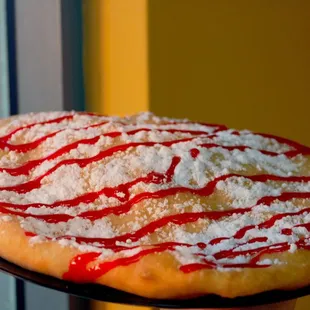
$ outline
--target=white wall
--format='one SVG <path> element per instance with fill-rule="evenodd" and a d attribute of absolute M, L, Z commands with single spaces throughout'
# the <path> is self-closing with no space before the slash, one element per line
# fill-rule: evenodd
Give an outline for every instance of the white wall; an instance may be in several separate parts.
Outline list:
<path fill-rule="evenodd" d="M 63 109 L 62 53 L 61 38 L 61 13 L 60 1 L 50 0 L 16 0 L 16 27 L 17 53 L 18 87 L 19 93 L 18 95 L 19 113 L 23 113 L 33 111 L 42 111 L 59 110 Z"/>
<path fill-rule="evenodd" d="M 8 89 L 8 78 L 7 55 L 6 32 L 5 0 L 0 0 L 0 117 L 4 117 L 8 116 L 9 112 Z M 15 310 L 16 306 L 15 301 L 15 283 L 14 278 L 8 276 L 0 272 L 0 310 Z"/>
<path fill-rule="evenodd" d="M 0 0 L 0 117 L 3 117 L 8 115 L 9 113 L 8 109 L 9 105 L 8 98 L 8 77 L 7 72 L 8 74 L 7 59 L 7 55 L 6 32 L 6 23 L 5 6 L 5 2 L 4 0 Z"/>

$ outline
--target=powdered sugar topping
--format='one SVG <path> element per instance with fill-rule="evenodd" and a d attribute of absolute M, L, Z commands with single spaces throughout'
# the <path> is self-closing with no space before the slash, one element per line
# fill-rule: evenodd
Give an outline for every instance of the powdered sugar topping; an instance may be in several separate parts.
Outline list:
<path fill-rule="evenodd" d="M 261 257 L 265 251 L 272 253 L 278 247 L 292 254 L 300 248 L 307 249 L 310 189 L 308 148 L 286 139 L 244 131 L 231 130 L 219 125 L 211 125 L 158 117 L 148 113 L 125 118 L 109 117 L 73 112 L 30 114 L 14 118 L 0 127 L 0 220 L 7 221 L 15 214 L 26 232 L 32 234 L 31 242 L 57 241 L 63 246 L 73 246 L 86 253 L 92 252 L 101 253 L 101 259 L 138 255 L 147 249 L 161 245 L 179 261 L 181 270 L 187 272 L 193 268 L 218 268 L 222 270 L 256 265 L 265 266 L 282 262 Z"/>

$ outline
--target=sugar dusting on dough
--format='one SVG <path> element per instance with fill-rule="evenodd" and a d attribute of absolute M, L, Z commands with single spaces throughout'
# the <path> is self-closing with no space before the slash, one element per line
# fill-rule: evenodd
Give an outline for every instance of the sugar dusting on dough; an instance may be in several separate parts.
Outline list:
<path fill-rule="evenodd" d="M 252 181 L 241 175 L 272 174 L 280 176 L 304 175 L 304 166 L 310 164 L 305 156 L 288 157 L 283 153 L 295 150 L 291 146 L 250 132 L 224 129 L 188 121 L 157 117 L 150 113 L 124 118 L 112 118 L 75 113 L 54 112 L 24 115 L 1 127 L 0 131 L 3 136 L 20 127 L 69 115 L 74 118 L 57 123 L 39 124 L 19 131 L 6 142 L 15 145 L 29 143 L 52 133 L 57 132 L 37 147 L 26 152 L 11 151 L 6 148 L 0 150 L 0 168 L 15 168 L 24 165 L 30 160 L 37 160 L 49 156 L 72 142 L 81 141 L 75 148 L 51 160 L 46 160 L 36 166 L 24 175 L 16 175 L 0 170 L 0 187 L 9 187 L 35 180 L 66 160 L 73 160 L 71 164 L 62 165 L 42 179 L 38 188 L 22 193 L 12 191 L 8 188 L 0 191 L 0 203 L 28 205 L 26 218 L 19 217 L 21 228 L 37 235 L 29 239 L 32 243 L 56 240 L 63 246 L 73 246 L 84 252 L 100 252 L 102 258 L 109 258 L 116 253 L 95 243 L 78 243 L 73 237 L 102 238 L 112 238 L 141 229 L 152 221 L 158 220 L 166 216 L 187 212 L 200 212 L 216 210 L 239 209 L 252 207 L 251 211 L 241 215 L 235 214 L 216 220 L 203 219 L 183 225 L 170 223 L 134 242 L 129 239 L 116 244 L 130 248 L 117 254 L 123 256 L 133 255 L 145 247 L 158 243 L 173 242 L 191 244 L 191 247 L 177 246 L 171 253 L 182 265 L 200 262 L 202 258 L 222 264 L 240 264 L 249 262 L 250 257 L 245 255 L 216 259 L 216 253 L 226 250 L 241 251 L 258 248 L 282 242 L 290 243 L 289 253 L 294 253 L 297 249 L 296 243 L 301 237 L 309 238 L 308 230 L 297 226 L 307 221 L 308 213 L 287 216 L 279 220 L 270 228 L 259 229 L 258 225 L 278 213 L 300 212 L 310 203 L 300 199 L 284 202 L 276 201 L 268 206 L 256 203 L 264 196 L 278 196 L 285 192 L 310 192 L 310 182 L 300 182 L 270 181 L 266 182 Z M 217 183 L 214 194 L 207 198 L 189 195 L 147 200 L 137 204 L 124 215 L 109 215 L 95 221 L 79 217 L 83 212 L 120 206 L 128 193 L 120 191 L 115 198 L 103 194 L 91 202 L 77 204 L 73 207 L 66 206 L 65 201 L 90 193 L 132 182 L 139 177 L 145 177 L 151 173 L 165 174 L 175 156 L 181 158 L 169 183 L 155 184 L 137 183 L 129 189 L 128 200 L 145 191 L 152 193 L 170 188 L 181 187 L 199 190 L 216 178 L 230 174 L 238 174 Z M 82 166 L 75 163 L 73 159 L 94 158 L 103 151 L 115 146 L 153 141 L 153 146 L 144 145 L 134 147 Z M 66 222 L 48 223 L 33 216 L 49 214 L 66 214 L 76 217 Z M 243 227 L 254 224 L 240 239 L 234 238 L 234 234 Z M 279 264 L 277 260 L 263 259 L 258 264 Z M 251 238 L 267 237 L 267 241 L 248 243 Z M 280 234 L 282 228 L 292 228 L 292 235 Z M 211 240 L 220 238 L 227 238 L 214 245 L 210 244 Z M 0 215 L 0 220 L 7 221 L 12 218 L 8 215 Z M 48 205 L 64 200 L 63 204 L 52 208 Z M 97 137 L 98 141 L 92 144 L 84 142 Z M 177 141 L 172 145 L 163 145 L 164 141 Z M 197 157 L 192 157 L 191 149 L 197 149 Z M 207 245 L 204 249 L 197 247 L 198 242 Z M 242 145 L 245 149 L 228 149 Z M 30 205 L 37 203 L 43 204 L 38 208 Z M 109 136 L 111 132 L 119 132 L 114 136 Z M 217 144 L 208 148 L 203 145 Z M 268 152 L 278 153 L 271 157 Z"/>

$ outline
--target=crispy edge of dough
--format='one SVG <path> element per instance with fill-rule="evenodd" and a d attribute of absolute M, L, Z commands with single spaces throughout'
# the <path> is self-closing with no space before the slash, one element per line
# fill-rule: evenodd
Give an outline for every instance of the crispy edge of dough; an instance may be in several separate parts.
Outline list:
<path fill-rule="evenodd" d="M 274 265 L 267 268 L 246 268 L 238 270 L 221 271 L 214 269 L 206 269 L 186 274 L 179 270 L 179 264 L 170 252 L 151 254 L 131 265 L 118 267 L 110 271 L 96 280 L 96 283 L 109 286 L 132 293 L 151 298 L 187 298 L 212 293 L 226 297 L 244 296 L 275 289 L 287 290 L 305 286 L 310 283 L 310 251 L 299 250 L 293 253 L 284 253 L 271 256 L 286 262 L 284 264 Z M 61 245 L 55 241 L 46 241 L 38 243 L 30 243 L 16 217 L 9 221 L 0 221 L 0 256 L 24 268 L 59 278 L 67 271 L 71 260 L 77 255 L 82 253 L 77 248 Z"/>

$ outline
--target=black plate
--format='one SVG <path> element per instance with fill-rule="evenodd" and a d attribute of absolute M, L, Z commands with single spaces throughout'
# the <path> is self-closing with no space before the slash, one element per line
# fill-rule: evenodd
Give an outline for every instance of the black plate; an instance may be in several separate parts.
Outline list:
<path fill-rule="evenodd" d="M 144 298 L 105 286 L 93 284 L 77 284 L 65 281 L 52 277 L 24 269 L 1 258 L 0 259 L 0 270 L 21 279 L 29 281 L 42 286 L 70 294 L 90 299 L 108 302 L 155 307 L 166 308 L 212 308 L 245 307 L 273 303 L 298 298 L 310 294 L 310 286 L 292 291 L 272 291 L 245 297 L 240 297 L 232 299 L 224 298 L 214 295 L 210 295 L 193 299 L 181 300 L 164 300 Z"/>

